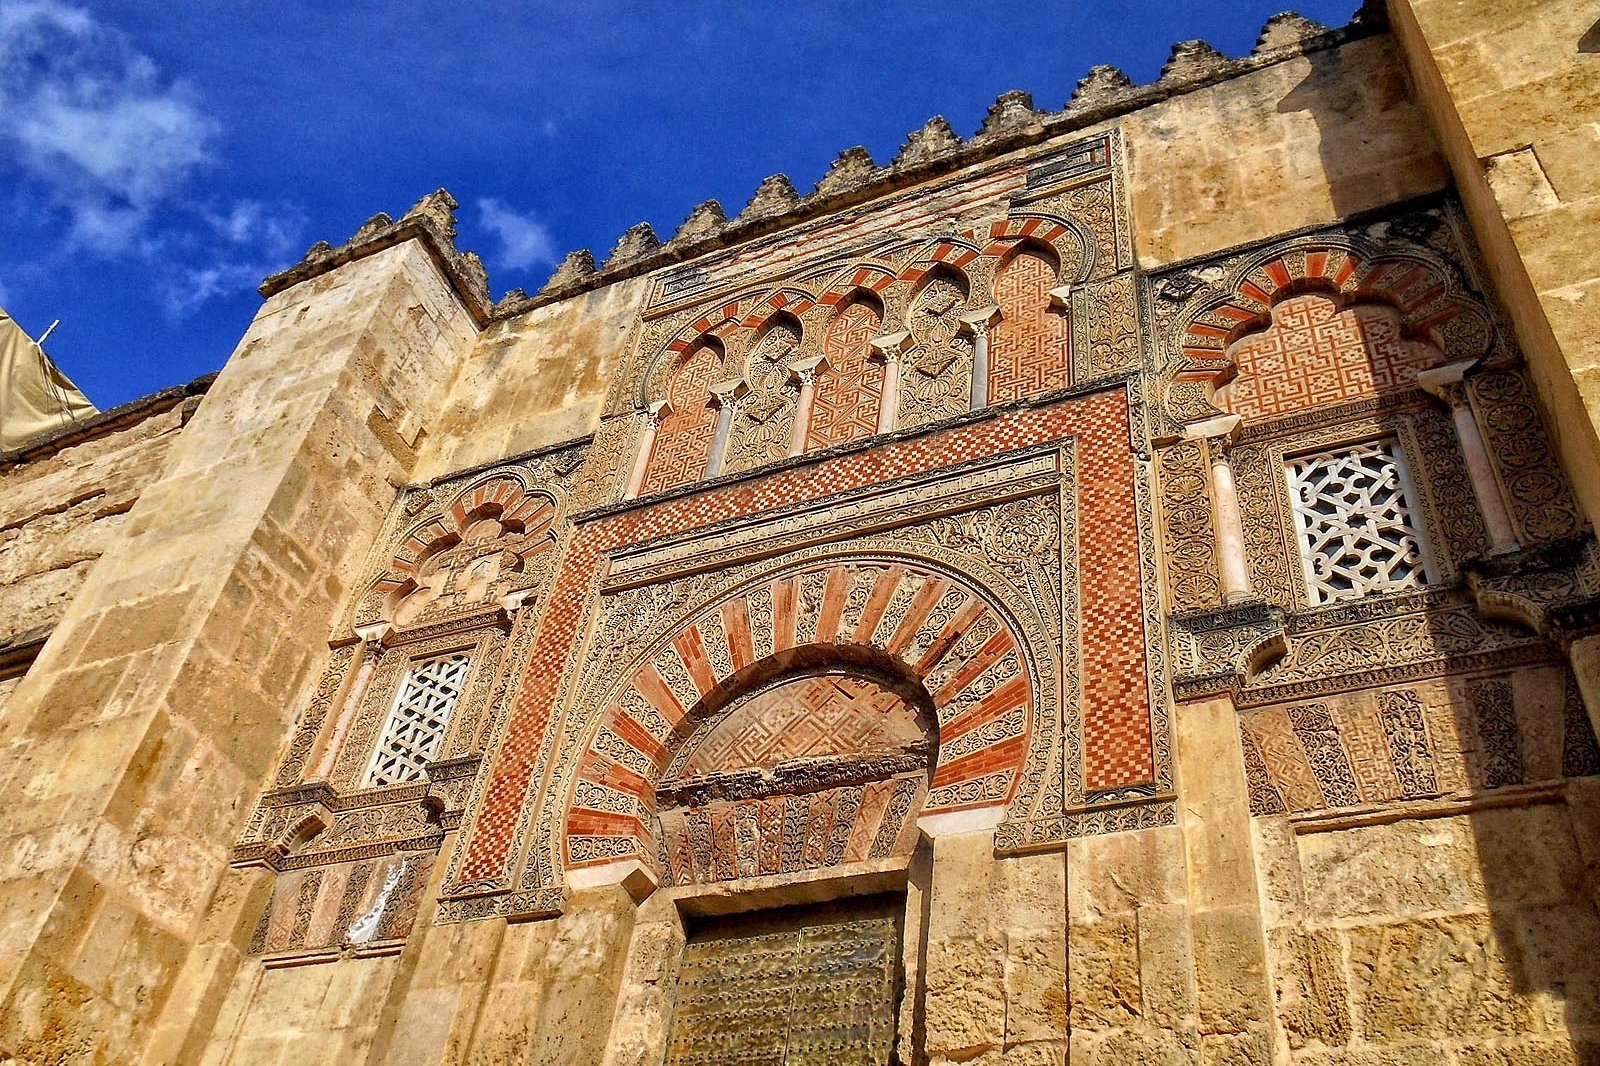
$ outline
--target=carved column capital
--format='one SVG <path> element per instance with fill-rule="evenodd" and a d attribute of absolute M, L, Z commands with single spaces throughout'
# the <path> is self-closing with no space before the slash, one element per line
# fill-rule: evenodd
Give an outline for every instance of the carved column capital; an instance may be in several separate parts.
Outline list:
<path fill-rule="evenodd" d="M 1000 321 L 1002 316 L 998 306 L 991 305 L 964 313 L 960 317 L 961 329 L 975 338 L 987 336 L 992 327 Z"/>
<path fill-rule="evenodd" d="M 381 651 L 394 632 L 394 627 L 391 621 L 383 620 L 377 622 L 355 627 L 355 634 L 367 650 L 376 650 Z"/>
<path fill-rule="evenodd" d="M 1070 309 L 1074 288 L 1071 284 L 1067 283 L 1058 286 L 1049 290 L 1048 295 L 1050 299 L 1046 310 L 1060 314 L 1067 313 Z"/>
<path fill-rule="evenodd" d="M 869 342 L 874 354 L 888 363 L 897 363 L 905 351 L 910 347 L 911 335 L 906 331 L 874 338 Z"/>
<path fill-rule="evenodd" d="M 1184 428 L 1184 436 L 1189 439 L 1204 440 L 1210 455 L 1214 457 L 1226 455 L 1238 438 L 1242 430 L 1242 416 L 1235 414 L 1225 414 L 1201 421 L 1187 424 Z"/>
<path fill-rule="evenodd" d="M 1426 392 L 1445 402 L 1452 410 L 1469 405 L 1464 381 L 1465 373 L 1475 365 L 1476 360 L 1468 360 L 1420 371 L 1416 377 L 1418 386 Z"/>
<path fill-rule="evenodd" d="M 712 384 L 709 388 L 712 404 L 717 407 L 723 408 L 731 406 L 750 391 L 746 382 L 742 379 L 731 379 Z"/>
<path fill-rule="evenodd" d="M 817 375 L 828 367 L 826 356 L 819 355 L 800 360 L 790 364 L 789 368 L 791 379 L 802 386 L 814 386 Z"/>
<path fill-rule="evenodd" d="M 651 403 L 646 409 L 650 429 L 658 428 L 663 421 L 675 411 L 669 401 L 664 399 Z"/>

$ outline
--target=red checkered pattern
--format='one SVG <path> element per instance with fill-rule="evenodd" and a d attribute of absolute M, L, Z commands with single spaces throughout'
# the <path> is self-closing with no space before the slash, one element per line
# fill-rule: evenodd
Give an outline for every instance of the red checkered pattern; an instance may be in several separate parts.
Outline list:
<path fill-rule="evenodd" d="M 514 831 L 568 662 L 585 621 L 585 604 L 604 554 L 621 546 L 726 520 L 941 469 L 956 463 L 993 456 L 1042 442 L 1077 436 L 1081 466 L 1082 607 L 1084 614 L 1084 749 L 1092 774 L 1090 788 L 1148 781 L 1151 763 L 1133 477 L 1125 393 L 1115 390 L 1044 407 L 1005 412 L 984 421 L 819 462 L 603 518 L 575 529 L 551 592 L 544 622 L 508 722 L 505 740 L 490 772 L 484 804 L 470 841 L 460 877 L 476 881 L 502 875 L 512 850 Z M 961 771 L 974 773 L 1022 756 L 999 745 L 970 756 L 979 763 Z M 621 832 L 637 832 L 635 819 L 607 814 L 594 822 L 613 822 Z M 723 611 L 725 621 L 739 612 Z"/>
<path fill-rule="evenodd" d="M 1083 643 L 1084 762 L 1085 788 L 1090 791 L 1151 780 L 1153 773 L 1135 496 L 1132 488 L 1133 464 L 1126 445 L 1103 440 L 1097 448 L 1087 441 L 1079 453 L 1080 498 L 1083 510 L 1079 549 Z"/>

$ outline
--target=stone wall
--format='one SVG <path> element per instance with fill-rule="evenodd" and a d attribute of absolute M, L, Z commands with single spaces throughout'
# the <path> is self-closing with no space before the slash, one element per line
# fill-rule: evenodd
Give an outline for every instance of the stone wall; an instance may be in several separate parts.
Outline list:
<path fill-rule="evenodd" d="M 1344 218 L 1440 190 L 1450 180 L 1432 135 L 1410 91 L 1407 75 L 1392 39 L 1385 34 L 1296 58 L 1145 108 L 1129 116 L 1124 128 L 1128 139 L 1134 245 L 1142 266 L 1151 269 Z"/>
<path fill-rule="evenodd" d="M 1569 783 L 1567 793 L 1513 806 L 1454 813 L 1447 808 L 1387 823 L 1298 822 L 1282 817 L 1259 819 L 1255 827 L 1279 1016 L 1292 1061 L 1306 1063 L 1415 1062 L 1448 1060 L 1465 1064 L 1587 1061 L 1600 1047 L 1600 972 L 1588 947 L 1600 934 L 1594 908 L 1594 789 L 1591 781 Z"/>
<path fill-rule="evenodd" d="M 1600 759 L 1561 630 L 1596 593 L 1596 558 L 1482 280 L 1394 39 L 1369 27 L 1307 47 L 1269 48 L 1237 69 L 1187 44 L 1148 96 L 1100 71 L 1080 94 L 1077 126 L 1002 99 L 978 145 L 945 171 L 930 164 L 952 141 L 931 122 L 887 169 L 846 153 L 805 215 L 736 246 L 643 270 L 654 237 L 630 230 L 597 283 L 569 260 L 550 295 L 489 307 L 476 260 L 455 251 L 446 193 L 286 271 L 192 422 L 177 435 L 178 409 L 2 472 L 18 574 L 91 572 L 71 589 L 37 576 L 0 588 L 0 618 L 18 634 L 25 602 L 58 604 L 38 665 L 0 690 L 0 1057 L 22 1062 L 658 1065 L 667 1057 L 685 945 L 699 924 L 732 914 L 904 894 L 895 1052 L 908 1065 L 1582 1062 L 1600 1040 L 1600 968 L 1584 949 L 1600 935 Z M 1356 596 L 1308 594 L 1284 463 L 1381 437 L 1411 450 L 1415 520 L 1430 566 Z M 730 743 L 733 761 L 699 777 L 676 756 L 799 676 L 811 699 L 783 744 Z M 473 664 L 456 690 L 434 687 L 416 773 L 371 773 L 411 672 L 444 656 Z M 850 749 L 822 666 L 908 700 L 903 732 Z M 984 404 L 992 300 L 1023 307 L 998 346 L 1021 385 Z M 1511 547 L 1492 559 L 1483 501 L 1497 499 Z M 1027 285 L 995 286 L 1020 250 L 1038 259 Z M 1475 410 L 1496 453 L 1473 465 Z M 1497 375 L 1437 374 L 1485 356 Z M 832 427 L 806 434 L 820 389 Z M 1245 386 L 1280 389 L 1273 404 L 1245 404 Z"/>
<path fill-rule="evenodd" d="M 123 532 L 127 514 L 146 487 L 156 479 L 174 439 L 195 410 L 207 386 L 203 382 L 186 389 L 172 389 L 116 409 L 20 452 L 0 456 L 0 475 L 6 487 L 0 502 L 0 647 L 28 634 L 49 633 L 80 589 L 93 563 Z"/>
<path fill-rule="evenodd" d="M 268 302 L 222 375 L 68 608 L 34 666 L 8 702 L 0 733 L 7 769 L 0 791 L 8 797 L 0 881 L 4 918 L 0 934 L 0 1047 L 25 1062 L 69 1058 L 91 1047 L 131 1062 L 155 1041 L 180 1046 L 196 1014 L 215 1010 L 209 996 L 226 988 L 261 897 L 216 895 L 240 814 L 260 787 L 314 663 L 324 653 L 328 621 L 350 569 L 363 555 L 411 461 L 403 443 L 427 417 L 472 328 L 432 262 L 415 244 L 397 247 Z"/>
<path fill-rule="evenodd" d="M 1589 255 L 1587 235 L 1600 211 L 1600 185 L 1590 164 L 1596 145 L 1595 121 L 1600 112 L 1600 69 L 1594 9 L 1576 0 L 1532 3 L 1490 2 L 1465 5 L 1424 0 L 1398 0 L 1388 5 L 1396 38 L 1404 49 L 1417 91 L 1468 209 L 1503 299 L 1510 307 L 1564 459 L 1570 469 L 1600 469 L 1600 345 L 1595 296 L 1600 284 Z M 1580 494 L 1591 520 L 1600 515 L 1600 492 L 1591 480 Z"/>

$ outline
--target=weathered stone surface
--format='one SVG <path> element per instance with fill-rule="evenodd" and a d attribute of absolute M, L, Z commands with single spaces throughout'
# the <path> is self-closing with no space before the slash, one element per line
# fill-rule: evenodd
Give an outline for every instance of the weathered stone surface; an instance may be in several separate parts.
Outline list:
<path fill-rule="evenodd" d="M 1397 55 L 1386 38 L 1374 38 L 1350 44 L 1335 53 L 1314 53 L 1168 100 L 1131 115 L 1127 128 L 1137 228 L 1134 241 L 1140 260 L 1148 266 L 1175 261 L 1233 243 L 1252 240 L 1439 189 L 1447 176 L 1421 112 L 1409 95 Z M 1249 107 L 1250 99 L 1276 101 L 1271 107 Z"/>
<path fill-rule="evenodd" d="M 1475 842 L 1470 824 L 1461 819 L 1405 822 L 1299 837 L 1309 913 L 1317 919 L 1353 919 L 1378 915 L 1403 916 L 1442 910 L 1457 911 L 1482 907 L 1488 898 L 1483 873 L 1476 860 Z"/>
<path fill-rule="evenodd" d="M 1340 939 L 1331 930 L 1275 930 L 1272 937 L 1278 1015 L 1291 1047 L 1297 1050 L 1313 1044 L 1334 1047 L 1348 1043 L 1351 1033 L 1345 969 Z"/>
<path fill-rule="evenodd" d="M 1200 333 L 1153 334 L 1147 311 L 1191 298 L 1263 243 L 1296 234 L 1454 251 L 1449 276 L 1471 304 L 1494 303 L 1448 199 L 1445 149 L 1520 337 L 1553 404 L 1570 473 L 1598 500 L 1583 438 L 1600 400 L 1587 238 L 1596 212 L 1590 88 L 1568 45 L 1593 31 L 1577 4 L 1394 2 L 1399 37 L 1274 17 L 1249 59 L 1182 44 L 1155 86 L 1096 67 L 1064 113 L 1036 113 L 1027 94 L 1005 93 L 969 143 L 938 119 L 912 134 L 891 167 L 850 149 L 804 201 L 776 175 L 734 220 L 703 202 L 664 248 L 643 223 L 621 239 L 603 271 L 575 252 L 538 296 L 515 293 L 487 312 L 481 262 L 454 249 L 453 199 L 439 192 L 269 282 L 270 299 L 204 405 L 187 396 L 109 429 L 0 463 L 0 669 L 14 670 L 12 638 L 48 625 L 57 631 L 28 675 L 0 686 L 0 1062 L 659 1065 L 681 1004 L 680 959 L 701 921 L 768 923 L 785 906 L 851 909 L 854 897 L 904 892 L 896 1048 L 901 1062 L 1512 1066 L 1588 1062 L 1600 1055 L 1600 777 L 1561 782 L 1573 734 L 1565 645 L 1522 634 L 1482 656 L 1392 662 L 1376 637 L 1310 681 L 1296 707 L 1344 701 L 1373 711 L 1246 737 L 1276 666 L 1229 695 L 1170 704 L 1165 680 L 1107 744 L 1105 670 L 1163 654 L 1164 578 L 1142 568 L 1176 559 L 1166 474 L 1129 491 L 1126 569 L 1095 572 L 1112 541 L 1088 518 L 1114 483 L 1094 438 L 1139 478 L 1167 444 L 1141 437 L 1180 403 L 1147 361 L 1181 353 Z M 709 884 L 659 877 L 651 774 L 755 675 L 817 661 L 837 644 L 870 630 L 837 664 L 912 681 L 968 638 L 995 652 L 967 704 L 926 691 L 945 757 L 983 767 L 917 818 L 948 758 L 880 842 L 849 807 L 798 788 L 724 818 L 708 807 L 687 841 Z M 396 648 L 457 655 L 459 632 L 359 624 L 372 557 L 395 562 L 393 598 L 491 580 L 478 604 L 522 656 L 487 674 L 465 757 L 426 763 L 403 803 L 291 774 L 256 808 L 295 729 L 317 706 L 326 724 L 296 736 L 298 768 L 372 744 L 401 674 L 371 680 Z M 1277 498 L 1286 458 L 1377 434 L 1453 454 L 1450 421 L 1434 399 L 1402 393 L 1243 428 L 1230 456 L 1272 445 L 1258 496 Z M 383 852 L 385 808 L 439 851 L 403 937 L 341 940 L 381 889 L 317 894 L 373 851 L 317 866 L 328 835 Z M 1279 581 L 1293 654 L 1329 637 L 1335 618 L 1395 622 L 1403 608 L 1473 632 L 1461 558 L 1438 556 L 1438 588 L 1307 612 L 1292 594 L 1301 561 L 1289 526 L 1250 563 Z M 786 457 L 802 383 L 826 391 L 849 373 L 904 391 L 834 452 Z M 1059 354 L 1070 394 L 969 414 L 980 335 L 993 364 Z M 1405 743 L 1432 746 L 1438 779 L 1406 790 L 1375 704 L 1425 674 L 1425 717 Z M 1252 818 L 1252 787 L 1304 757 L 1308 794 L 1342 763 L 1365 792 Z M 1420 460 L 1411 470 L 1441 552 L 1470 495 Z M 969 565 L 1029 647 L 1008 658 L 952 574 Z M 1333 283 L 1302 242 L 1251 276 L 1289 292 Z M 769 450 L 701 485 L 728 416 Z M 1063 416 L 1126 397 L 1130 374 L 1143 414 L 1111 432 Z M 1002 465 L 908 474 L 921 451 L 944 463 L 1039 463 L 1037 480 L 1013 492 Z M 1118 582 L 1145 582 L 1122 617 L 1091 619 L 1088 604 Z M 517 490 L 540 504 L 515 514 L 503 480 L 445 495 L 511 469 L 551 471 Z M 1223 347 L 1273 314 L 1265 298 L 1214 329 Z M 1472 715 L 1482 685 L 1512 696 L 1492 735 Z M 1569 653 L 1593 704 L 1597 644 L 1578 636 Z M 504 871 L 462 872 L 483 840 L 505 842 Z M 686 476 L 632 498 L 658 454 Z M 788 552 L 850 563 L 824 571 L 767 569 Z M 1200 445 L 1192 441 L 1202 511 L 1218 497 Z M 1445 85 L 1465 133 L 1413 101 L 1410 78 L 1436 113 Z M 500 551 L 538 514 L 541 553 Z M 984 777 L 1014 748 L 1028 773 Z M 889 809 L 891 792 L 861 789 L 849 802 Z M 854 307 L 855 337 L 832 332 L 836 309 Z M 1138 273 L 1185 261 L 1157 290 Z M 246 817 L 271 827 L 233 851 Z M 1519 767 L 1483 787 L 1491 756 Z M 829 773 L 863 769 L 830 747 Z M 1418 642 L 1468 639 L 1443 624 Z M 945 569 L 910 573 L 919 551 Z M 772 522 L 753 547 L 744 521 Z M 1031 749 L 1027 730 L 1062 731 Z"/>
<path fill-rule="evenodd" d="M 1360 1034 L 1370 1042 L 1386 1043 L 1446 1034 L 1508 1035 L 1528 1031 L 1535 1017 L 1532 1008 L 1516 991 L 1510 947 L 1496 935 L 1488 915 L 1474 914 L 1435 918 L 1419 918 L 1393 925 L 1355 927 L 1348 932 L 1353 1002 L 1360 1019 Z"/>
<path fill-rule="evenodd" d="M 964 1058 L 982 1050 L 1002 1045 L 1006 1021 L 1006 948 L 1000 941 L 976 937 L 954 937 L 929 941 L 926 976 L 926 1045 L 930 1053 Z"/>

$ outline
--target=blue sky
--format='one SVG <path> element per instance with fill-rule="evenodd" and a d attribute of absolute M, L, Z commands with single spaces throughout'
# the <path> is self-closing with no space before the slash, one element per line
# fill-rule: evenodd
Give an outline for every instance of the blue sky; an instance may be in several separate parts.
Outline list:
<path fill-rule="evenodd" d="M 698 202 L 715 197 L 734 215 L 767 175 L 785 171 L 804 194 L 843 148 L 863 143 L 881 164 L 932 114 L 944 114 L 963 137 L 972 134 L 1000 91 L 1027 89 L 1039 108 L 1060 108 L 1090 65 L 1112 62 L 1140 82 L 1154 80 L 1174 41 L 1201 36 L 1228 54 L 1247 54 L 1262 23 L 1286 0 L 1118 0 L 1024 3 L 1009 0 L 664 4 L 615 0 L 507 5 L 351 0 L 335 4 L 225 0 L 107 0 L 83 7 L 64 0 L 0 0 L 0 304 L 36 337 L 55 318 L 63 322 L 46 347 L 57 362 L 102 409 L 220 368 L 261 303 L 254 287 L 323 238 L 338 244 L 378 210 L 397 215 L 423 194 L 444 185 L 461 201 L 459 243 L 484 255 L 495 297 L 514 286 L 536 291 L 566 250 L 588 246 L 601 258 L 630 224 L 648 220 L 665 240 Z M 1333 26 L 1347 22 L 1357 0 L 1307 0 L 1300 13 Z"/>

